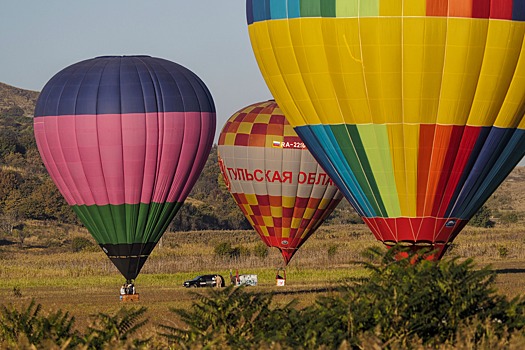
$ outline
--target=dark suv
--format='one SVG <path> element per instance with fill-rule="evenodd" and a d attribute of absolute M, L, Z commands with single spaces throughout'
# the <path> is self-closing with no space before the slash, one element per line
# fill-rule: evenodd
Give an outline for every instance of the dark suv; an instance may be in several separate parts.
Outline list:
<path fill-rule="evenodd" d="M 225 282 L 224 278 L 220 275 L 200 275 L 191 280 L 185 281 L 182 285 L 187 288 L 194 287 L 194 288 L 201 287 L 215 287 L 216 285 L 216 276 L 220 276 L 221 282 L 220 287 L 224 287 L 225 286 Z"/>

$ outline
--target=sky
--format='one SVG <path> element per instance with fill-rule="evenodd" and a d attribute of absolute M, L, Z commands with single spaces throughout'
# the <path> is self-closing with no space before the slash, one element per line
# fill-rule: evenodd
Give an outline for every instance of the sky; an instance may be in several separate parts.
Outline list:
<path fill-rule="evenodd" d="M 252 51 L 247 29 L 244 0 L 50 0 L 40 1 L 18 0 L 7 0 L 2 2 L 0 13 L 0 82 L 24 89 L 39 91 L 52 76 L 67 66 L 86 59 L 107 55 L 147 55 L 168 59 L 184 66 L 199 76 L 211 91 L 217 111 L 217 127 L 215 143 L 226 120 L 237 111 L 253 103 L 272 99 L 259 70 Z"/>

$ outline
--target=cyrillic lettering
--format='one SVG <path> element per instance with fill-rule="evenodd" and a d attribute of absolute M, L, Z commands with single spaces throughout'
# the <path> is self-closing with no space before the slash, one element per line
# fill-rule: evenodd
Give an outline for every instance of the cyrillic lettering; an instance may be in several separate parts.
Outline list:
<path fill-rule="evenodd" d="M 265 181 L 264 180 L 264 176 L 262 176 L 263 172 L 261 169 L 256 169 L 254 172 L 254 179 L 259 182 Z M 261 177 L 258 176 L 258 174 L 261 174 Z"/>
<path fill-rule="evenodd" d="M 299 184 L 303 184 L 306 183 L 307 177 L 306 173 L 301 171 L 299 174 L 298 178 L 298 182 Z"/>
<path fill-rule="evenodd" d="M 308 182 L 306 183 L 310 184 L 314 184 L 315 182 L 316 173 L 309 173 L 308 176 Z"/>
<path fill-rule="evenodd" d="M 319 173 L 317 176 L 317 182 L 316 180 L 315 185 L 318 185 L 323 183 L 324 182 L 326 177 L 327 177 L 327 174 L 325 173 Z"/>
<path fill-rule="evenodd" d="M 282 174 L 282 183 L 287 183 L 285 182 L 292 183 L 292 172 L 290 171 L 284 171 Z"/>

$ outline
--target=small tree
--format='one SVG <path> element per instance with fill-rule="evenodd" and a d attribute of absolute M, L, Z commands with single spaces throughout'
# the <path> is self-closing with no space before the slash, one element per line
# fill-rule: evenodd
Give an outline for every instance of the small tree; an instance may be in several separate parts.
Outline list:
<path fill-rule="evenodd" d="M 216 256 L 223 258 L 230 257 L 231 253 L 233 248 L 230 242 L 221 242 L 214 247 L 214 252 Z"/>
<path fill-rule="evenodd" d="M 338 245 L 334 244 L 330 244 L 327 249 L 327 255 L 329 259 L 333 259 L 336 254 L 338 249 Z"/>
<path fill-rule="evenodd" d="M 492 213 L 492 212 L 487 206 L 483 205 L 469 221 L 469 225 L 476 227 L 481 227 L 486 228 L 493 227 L 495 222 L 491 221 Z"/>
<path fill-rule="evenodd" d="M 254 246 L 253 251 L 254 255 L 262 259 L 266 258 L 268 256 L 269 252 L 268 246 L 266 246 L 266 244 L 259 242 Z"/>
<path fill-rule="evenodd" d="M 26 211 L 26 207 L 27 201 L 18 190 L 13 190 L 4 202 L 3 214 L 2 216 L 4 224 L 3 223 L 4 228 L 8 234 L 12 236 L 16 239 L 20 246 L 22 246 L 26 237 L 27 237 L 27 232 L 24 231 L 24 226 L 23 222 L 25 219 Z"/>
<path fill-rule="evenodd" d="M 250 250 L 242 246 L 232 246 L 230 242 L 222 242 L 216 245 L 214 249 L 215 255 L 222 258 L 237 259 L 243 256 L 250 256 L 251 253 Z"/>

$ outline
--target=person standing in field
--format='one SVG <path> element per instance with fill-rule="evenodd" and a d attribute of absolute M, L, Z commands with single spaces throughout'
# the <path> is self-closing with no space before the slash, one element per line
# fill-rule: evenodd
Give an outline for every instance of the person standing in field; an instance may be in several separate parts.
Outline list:
<path fill-rule="evenodd" d="M 124 299 L 123 298 L 123 295 L 127 294 L 126 293 L 126 286 L 127 285 L 123 284 L 120 289 L 120 300 Z"/>

